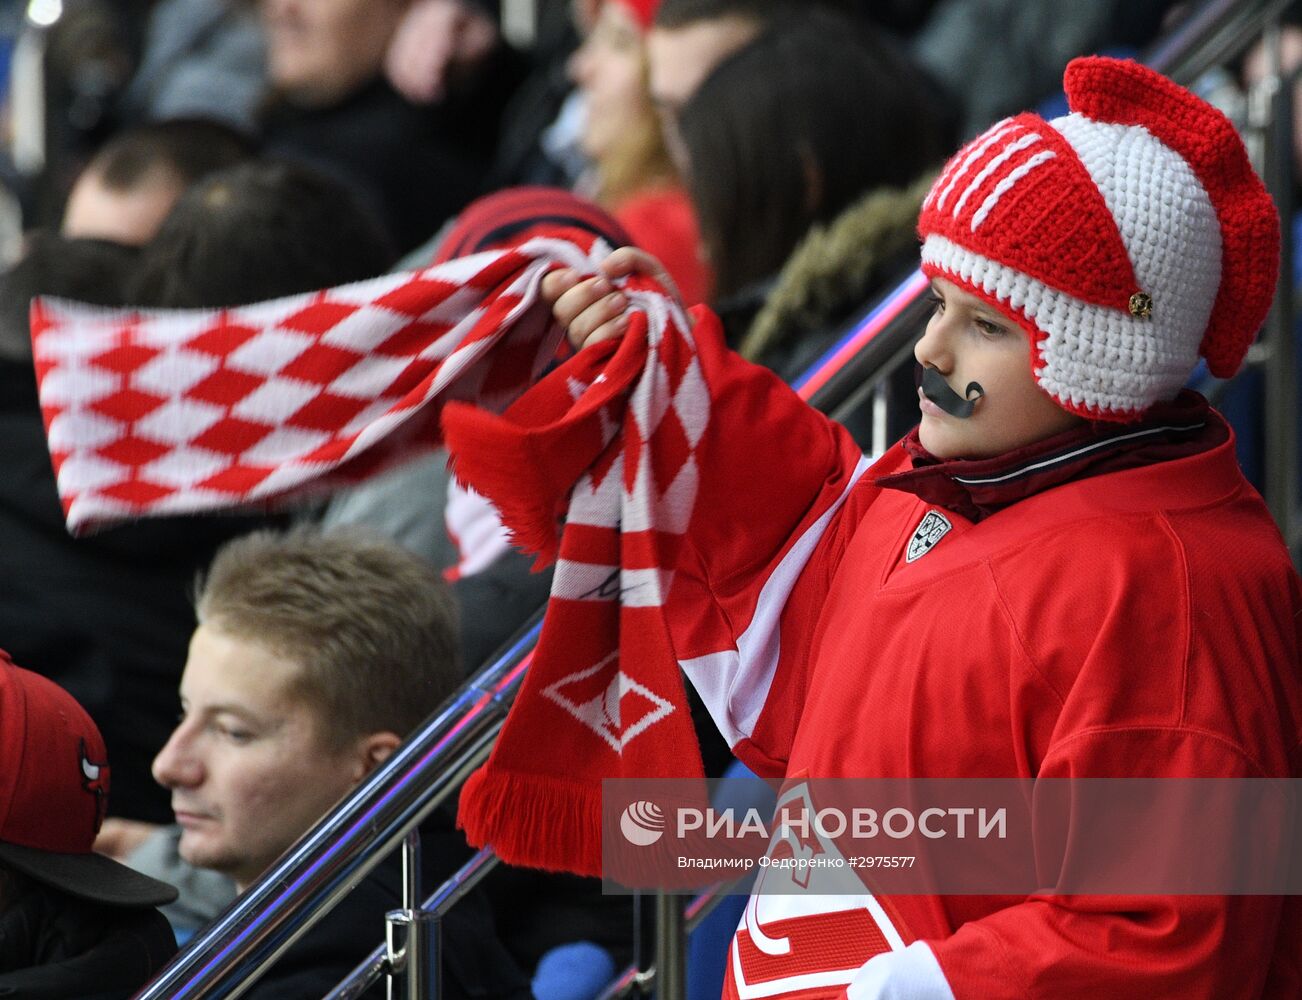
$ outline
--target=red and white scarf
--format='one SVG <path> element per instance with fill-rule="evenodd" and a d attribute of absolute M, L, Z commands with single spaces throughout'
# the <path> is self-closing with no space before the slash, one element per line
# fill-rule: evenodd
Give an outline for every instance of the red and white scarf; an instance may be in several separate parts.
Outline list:
<path fill-rule="evenodd" d="M 507 862 L 600 874 L 602 777 L 700 777 L 700 759 L 663 613 L 676 555 L 698 494 L 696 450 L 709 420 L 709 397 L 686 316 L 654 283 L 634 276 L 623 285 L 635 311 L 627 337 L 580 352 L 539 382 L 562 336 L 537 294 L 542 275 L 556 264 L 592 274 L 609 249 L 589 235 L 570 231 L 426 269 L 251 306 L 219 310 L 117 312 L 55 300 L 36 300 L 32 314 L 34 357 L 51 454 L 70 532 L 81 532 L 124 519 L 278 502 L 342 481 L 352 482 L 440 443 L 440 421 L 458 476 L 495 502 L 518 543 L 557 564 L 545 625 L 522 691 L 488 764 L 470 779 L 462 796 L 460 821 L 473 844 L 491 844 Z"/>

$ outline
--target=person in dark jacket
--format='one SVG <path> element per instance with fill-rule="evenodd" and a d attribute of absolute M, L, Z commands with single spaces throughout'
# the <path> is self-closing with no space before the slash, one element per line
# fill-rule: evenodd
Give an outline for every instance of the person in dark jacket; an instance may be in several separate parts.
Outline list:
<path fill-rule="evenodd" d="M 0 650 L 0 996 L 32 1000 L 125 1000 L 146 983 L 176 951 L 170 926 L 155 907 L 176 898 L 176 890 L 91 851 L 107 805 L 110 777 L 104 744 L 92 720 L 69 694 L 47 679 L 17 666 Z"/>
<path fill-rule="evenodd" d="M 462 78 L 450 82 L 446 94 L 436 106 L 419 106 L 402 97 L 384 77 L 384 59 L 410 0 L 260 0 L 267 41 L 269 94 L 259 123 L 267 152 L 312 165 L 347 183 L 379 218 L 400 251 L 412 250 L 479 193 L 495 148 L 501 112 L 521 72 L 508 48 L 496 47 Z"/>

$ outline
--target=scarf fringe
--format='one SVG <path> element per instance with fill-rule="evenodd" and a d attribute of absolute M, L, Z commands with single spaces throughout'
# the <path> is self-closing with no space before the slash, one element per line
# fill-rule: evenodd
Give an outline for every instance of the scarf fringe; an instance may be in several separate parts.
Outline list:
<path fill-rule="evenodd" d="M 489 845 L 504 862 L 514 865 L 598 877 L 602 875 L 601 783 L 582 784 L 546 775 L 522 774 L 481 767 L 468 778 L 461 793 L 457 822 L 474 848 Z M 563 866 L 556 864 L 563 857 Z"/>
<path fill-rule="evenodd" d="M 679 867 L 677 857 L 684 854 L 706 858 L 721 852 L 698 833 L 683 839 L 672 836 L 652 845 L 632 846 L 619 838 L 618 817 L 604 815 L 602 785 L 588 786 L 545 775 L 524 774 L 482 767 L 470 776 L 462 791 L 456 822 L 473 848 L 489 845 L 506 864 L 606 879 L 626 889 L 698 891 L 718 879 L 717 870 Z M 680 808 L 705 809 L 710 804 L 704 779 L 678 779 L 683 784 L 671 794 L 660 791 L 655 800 L 670 817 Z M 608 857 L 603 851 L 603 839 L 606 834 L 617 839 Z"/>

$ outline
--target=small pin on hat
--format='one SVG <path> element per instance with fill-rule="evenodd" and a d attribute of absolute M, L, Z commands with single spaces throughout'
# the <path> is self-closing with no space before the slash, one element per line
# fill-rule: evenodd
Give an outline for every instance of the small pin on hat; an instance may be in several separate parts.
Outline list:
<path fill-rule="evenodd" d="M 1140 318 L 1147 318 L 1151 316 L 1152 310 L 1152 299 L 1147 293 L 1141 292 L 1136 292 L 1129 297 L 1129 311 L 1131 315 Z"/>

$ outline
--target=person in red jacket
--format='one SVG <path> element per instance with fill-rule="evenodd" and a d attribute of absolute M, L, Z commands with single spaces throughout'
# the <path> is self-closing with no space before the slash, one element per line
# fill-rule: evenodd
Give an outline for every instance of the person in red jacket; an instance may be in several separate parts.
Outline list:
<path fill-rule="evenodd" d="M 936 308 L 914 352 L 923 370 L 919 427 L 871 465 L 840 428 L 719 346 L 717 319 L 697 308 L 693 333 L 712 406 L 710 429 L 698 446 L 699 497 L 666 606 L 676 656 L 737 755 L 759 773 L 793 782 L 823 778 L 1297 778 L 1302 771 L 1302 587 L 1265 505 L 1239 472 L 1228 424 L 1183 382 L 1201 355 L 1218 376 L 1234 374 L 1268 310 L 1278 270 L 1278 215 L 1228 120 L 1193 95 L 1139 64 L 1089 57 L 1067 67 L 1070 114 L 1049 122 L 1028 113 L 995 124 L 951 159 L 924 202 L 918 226 Z M 1302 996 L 1302 896 L 1162 894 L 874 895 L 866 886 L 859 895 L 755 894 L 731 945 L 725 996 L 932 1000 L 1071 997 L 1288 998 Z M 620 279 L 631 273 L 664 276 L 654 259 L 624 248 L 592 279 L 557 270 L 542 288 L 576 347 L 623 335 L 629 325 Z"/>

